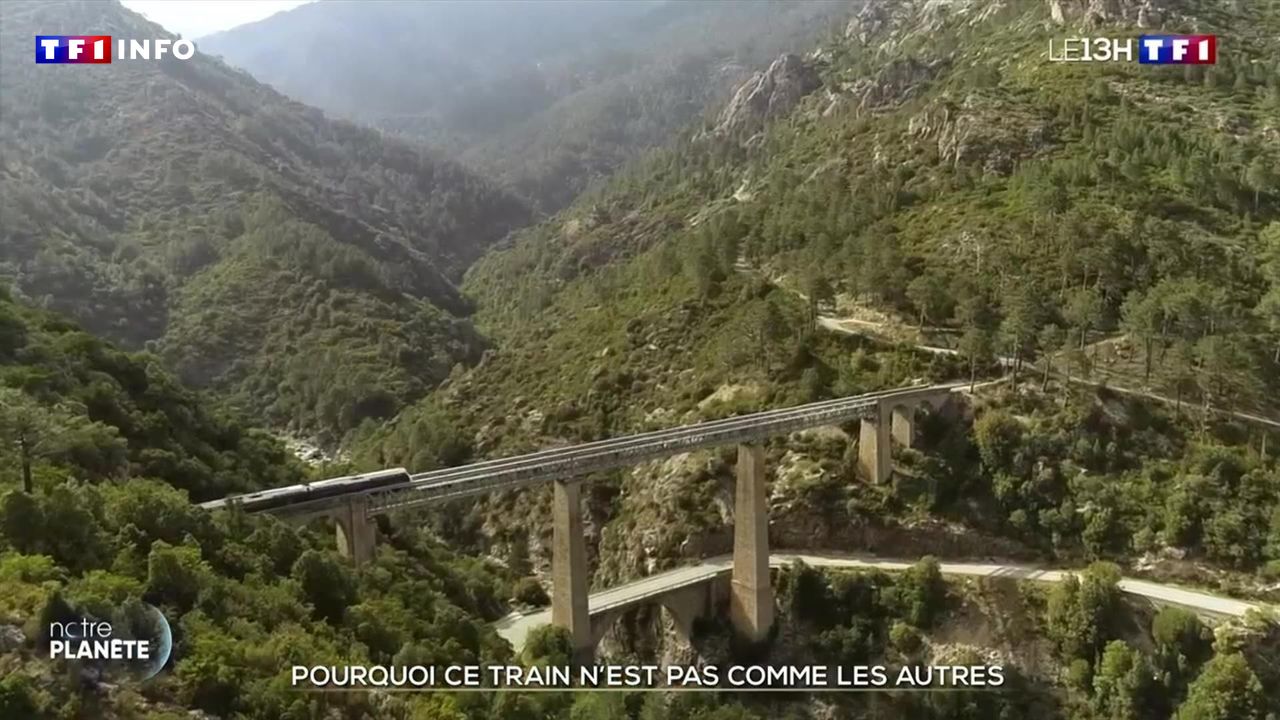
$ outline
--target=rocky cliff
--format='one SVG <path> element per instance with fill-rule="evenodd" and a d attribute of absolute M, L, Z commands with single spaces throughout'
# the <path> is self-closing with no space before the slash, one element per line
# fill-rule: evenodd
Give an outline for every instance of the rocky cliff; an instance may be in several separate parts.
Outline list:
<path fill-rule="evenodd" d="M 1048 0 L 1051 17 L 1057 24 L 1082 24 L 1089 27 L 1095 27 L 1103 24 L 1128 23 L 1144 28 L 1158 27 L 1169 15 L 1169 3 L 1164 0 Z"/>
<path fill-rule="evenodd" d="M 713 132 L 718 135 L 730 135 L 758 130 L 765 122 L 787 113 L 797 105 L 803 97 L 819 87 L 821 82 L 815 69 L 798 55 L 788 53 L 780 56 L 765 71 L 756 73 L 736 90 L 731 100 L 720 115 Z"/>

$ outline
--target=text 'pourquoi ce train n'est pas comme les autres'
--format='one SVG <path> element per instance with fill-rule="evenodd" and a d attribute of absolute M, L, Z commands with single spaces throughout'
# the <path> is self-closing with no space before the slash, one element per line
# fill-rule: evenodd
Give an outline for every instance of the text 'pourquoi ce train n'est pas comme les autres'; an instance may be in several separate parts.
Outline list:
<path fill-rule="evenodd" d="M 721 666 L 713 665 L 604 665 L 554 666 L 482 665 L 422 666 L 292 666 L 291 685 L 302 688 L 333 689 L 390 688 L 432 690 L 487 689 L 568 689 L 601 688 L 638 689 L 659 688 L 677 690 L 708 688 L 814 690 L 992 688 L 1004 685 L 1004 669 L 998 665 L 908 665 L 904 666 L 742 665 Z"/>

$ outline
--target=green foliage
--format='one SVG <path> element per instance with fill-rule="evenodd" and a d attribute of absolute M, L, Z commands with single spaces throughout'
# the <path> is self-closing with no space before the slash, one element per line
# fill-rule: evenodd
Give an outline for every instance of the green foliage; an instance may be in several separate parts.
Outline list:
<path fill-rule="evenodd" d="M 38 716 L 37 693 L 34 683 L 25 676 L 15 673 L 7 676 L 0 682 L 0 718 L 11 718 L 15 720 L 22 718 L 33 718 Z"/>
<path fill-rule="evenodd" d="M 1111 720 L 1136 720 L 1147 717 L 1155 717 L 1152 671 L 1142 653 L 1119 640 L 1114 640 L 1106 645 L 1093 678 L 1093 706 L 1096 717 Z"/>
<path fill-rule="evenodd" d="M 650 693 L 646 694 L 638 716 L 638 720 L 762 720 L 766 717 L 775 717 L 768 708 L 759 708 L 759 713 L 742 702 L 731 700 L 717 693 L 699 693 L 677 692 L 668 694 Z M 789 713 L 781 716 L 787 720 L 793 720 L 793 714 Z"/>
<path fill-rule="evenodd" d="M 579 305 L 573 278 L 606 275 L 619 296 L 651 286 L 654 275 L 622 272 L 676 236 L 699 297 L 713 293 L 719 235 L 732 240 L 752 265 L 802 291 L 819 278 L 848 301 L 935 325 L 952 348 L 958 343 L 974 375 L 998 355 L 1011 357 L 1015 368 L 1041 355 L 1043 368 L 1142 386 L 1196 401 L 1276 412 L 1278 347 L 1262 251 L 1267 225 L 1280 219 L 1280 196 L 1262 187 L 1266 168 L 1276 168 L 1280 149 L 1263 129 L 1272 115 L 1264 93 L 1193 86 L 1146 68 L 1039 62 L 1052 28 L 1039 4 L 1012 3 L 982 21 L 930 18 L 932 43 L 899 41 L 902 36 L 920 37 L 913 10 L 863 23 L 853 37 L 832 36 L 811 64 L 824 82 L 808 103 L 749 142 L 706 131 L 631 166 L 600 192 L 479 263 L 467 278 L 489 322 L 506 330 L 534 308 L 559 334 L 573 330 L 554 322 Z M 1273 16 L 1189 8 L 1199 22 L 1229 33 L 1275 26 Z M 1270 68 L 1275 34 L 1263 31 L 1238 49 L 1240 66 Z M 1220 133 L 1196 114 L 1169 115 L 1170 105 L 1205 108 L 1216 117 L 1239 118 L 1238 133 Z M 1102 352 L 1092 344 L 1121 328 L 1142 348 L 1131 354 L 1127 342 Z M 746 231 L 720 233 L 716 222 Z M 864 53 L 864 44 L 886 48 L 883 53 Z"/>
<path fill-rule="evenodd" d="M 0 499 L 0 527 L 7 545 L 20 552 L 29 553 L 36 553 L 44 541 L 46 526 L 41 505 L 31 494 L 26 492 L 10 491 Z"/>
<path fill-rule="evenodd" d="M 478 361 L 483 342 L 466 322 L 426 301 L 411 299 L 406 293 L 444 304 L 426 288 L 400 288 L 394 275 L 412 270 L 409 259 L 397 259 L 397 270 L 369 267 L 366 281 L 351 276 L 370 262 L 347 244 L 326 235 L 320 227 L 297 221 L 283 203 L 265 198 L 249 209 L 245 233 L 230 244 L 225 263 L 194 276 L 172 298 L 174 309 L 161 348 L 163 356 L 189 382 L 233 392 L 239 402 L 272 423 L 338 439 L 367 420 L 379 420 L 394 415 L 406 398 L 415 398 L 446 377 L 455 363 Z M 322 278 L 302 283 L 298 269 L 314 267 Z"/>
<path fill-rule="evenodd" d="M 213 532 L 208 515 L 191 504 L 184 493 L 166 484 L 143 480 L 135 480 L 116 487 L 106 499 L 104 518 L 110 525 L 121 528 L 118 539 L 123 542 L 131 543 L 136 551 L 145 552 L 158 540 L 173 545 L 181 544 L 189 537 L 206 538 Z"/>
<path fill-rule="evenodd" d="M 1179 608 L 1167 607 L 1160 610 L 1152 620 L 1151 634 L 1155 645 L 1154 663 L 1171 701 L 1177 702 L 1185 697 L 1188 682 L 1194 677 L 1206 659 L 1212 656 L 1213 635 L 1211 629 L 1203 625 L 1193 613 Z"/>
<path fill-rule="evenodd" d="M 116 436 L 116 428 L 89 420 L 86 407 L 68 407 L 64 405 L 45 407 L 28 394 L 17 389 L 0 387 L 0 436 L 17 448 L 22 469 L 23 489 L 29 493 L 33 490 L 32 466 L 34 462 L 60 456 L 77 455 L 92 458 L 98 470 L 106 474 L 118 468 L 124 463 L 124 444 Z"/>
<path fill-rule="evenodd" d="M 946 319 L 951 315 L 954 304 L 943 279 L 939 276 L 934 274 L 922 274 L 910 281 L 904 291 L 907 298 L 915 307 L 919 314 L 919 324 L 923 326 L 927 322 L 935 322 Z"/>
<path fill-rule="evenodd" d="M 827 574 L 796 559 L 792 564 L 784 582 L 779 583 L 779 603 L 789 616 L 801 621 L 812 623 L 820 627 L 829 627 L 834 621 L 833 612 L 834 608 Z"/>
<path fill-rule="evenodd" d="M 513 597 L 516 602 L 537 606 L 544 606 L 550 602 L 550 598 L 540 582 L 536 578 L 526 577 L 519 580 L 516 584 L 513 591 Z"/>
<path fill-rule="evenodd" d="M 110 557 L 110 547 L 100 528 L 103 498 L 97 488 L 68 482 L 34 495 L 13 491 L 3 497 L 3 517 L 5 524 L 0 530 L 12 548 L 22 553 L 49 555 L 64 566 L 79 570 L 95 566 Z"/>
<path fill-rule="evenodd" d="M 1271 409 L 1276 393 L 1276 197 L 1254 159 L 1273 157 L 1274 88 L 1268 86 L 1275 17 L 1228 8 L 1194 17 L 1198 28 L 1240 38 L 1234 57 L 1201 74 L 1039 62 L 1050 28 L 1043 3 L 1010 2 L 986 15 L 939 13 L 920 34 L 914 8 L 834 34 L 812 61 L 825 87 L 752 137 L 693 132 L 471 268 L 467 280 L 497 351 L 484 358 L 451 281 L 523 211 L 449 163 L 298 108 L 206 59 L 181 68 L 159 63 L 135 84 L 178 119 L 140 143 L 121 115 L 106 129 L 86 129 L 71 108 L 133 97 L 114 74 L 38 83 L 32 63 L 3 62 L 5 88 L 27 88 L 32 101 L 0 118 L 5 150 L 3 269 L 25 298 L 74 310 L 91 328 L 155 347 L 188 378 L 232 391 L 236 400 L 276 423 L 335 437 L 361 429 L 360 462 L 434 467 L 564 439 L 586 440 L 683 421 L 957 375 L 955 360 L 811 331 L 815 313 L 791 292 L 795 277 L 817 305 L 831 293 L 890 315 L 909 313 L 960 348 L 970 379 L 998 354 L 1042 361 L 1044 370 L 1143 381 L 1181 401 Z M 0 303 L 1 385 L 113 429 L 126 446 L 127 466 L 106 453 L 53 453 L 35 462 L 32 492 L 5 495 L 5 543 L 26 554 L 0 562 L 1 604 L 25 616 L 79 594 L 96 601 L 141 592 L 169 609 L 184 640 L 170 685 L 181 705 L 225 717 L 485 716 L 539 719 L 569 713 L 569 699 L 504 695 L 485 708 L 431 698 L 300 697 L 279 683 L 278 668 L 294 663 L 510 661 L 510 652 L 483 622 L 499 616 L 514 579 L 482 560 L 457 558 L 423 532 L 393 525 L 374 565 L 355 574 L 325 550 L 331 540 L 266 519 L 184 514 L 177 494 L 135 480 L 162 479 L 196 498 L 298 478 L 275 444 L 211 419 L 143 356 L 123 354 L 6 300 Z M 920 450 L 926 474 L 952 483 L 932 498 L 932 511 L 1061 557 L 1121 557 L 1163 541 L 1184 546 L 1213 563 L 1248 568 L 1275 558 L 1276 466 L 1213 423 L 1197 427 L 1104 392 L 1046 402 L 1022 392 L 983 409 L 973 445 L 952 435 Z M 1245 661 L 1211 660 L 1195 679 L 1195 627 L 1183 618 L 1160 617 L 1154 661 L 1112 642 L 1124 631 L 1115 568 L 1095 567 L 1051 591 L 1044 624 L 1074 687 L 1105 717 L 1140 710 L 1147 662 L 1174 698 L 1188 686 L 1179 720 L 1260 716 L 1263 689 Z M 940 621 L 948 593 L 928 563 L 901 577 L 785 573 L 778 592 L 807 653 L 827 664 L 875 663 L 891 643 Z M 658 510 L 662 562 L 721 522 L 713 507 L 728 466 L 714 457 Z M 993 695 L 954 693 L 887 700 L 912 718 L 1043 717 Z M 443 517 L 449 539 L 465 541 L 471 523 L 536 523 L 532 493 Z M 644 717 L 735 718 L 758 714 L 715 696 L 644 703 Z M 877 523 L 902 519 L 891 495 L 853 487 L 824 509 L 843 521 L 884 497 Z M 626 537 L 647 518 L 611 478 L 596 497 Z M 566 662 L 571 649 L 562 629 L 533 632 L 526 662 Z M 176 162 L 141 162 L 175 143 L 201 153 L 199 173 Z M 1128 334 L 1114 363 L 1094 341 L 1118 327 Z M 234 150 L 204 151 L 232 117 Z M 78 6 L 88 27 L 117 6 Z M 449 377 L 427 403 L 399 406 Z M 4 23 L 6 38 L 31 37 L 23 23 Z M 75 694 L 56 677 L 49 692 Z"/>
<path fill-rule="evenodd" d="M 1151 635 L 1158 647 L 1175 651 L 1194 664 L 1201 662 L 1208 656 L 1212 641 L 1212 632 L 1190 611 L 1175 607 L 1166 607 L 1159 610 L 1152 621 Z"/>
<path fill-rule="evenodd" d="M 347 609 L 356 599 L 356 583 L 349 570 L 329 553 L 324 553 L 314 550 L 307 550 L 296 560 L 290 576 L 298 582 L 303 594 L 311 604 L 317 617 L 336 623 L 341 620 Z"/>
<path fill-rule="evenodd" d="M 418 405 L 411 416 L 388 428 L 380 429 L 364 440 L 366 444 L 377 443 L 376 456 L 370 451 L 368 461 L 383 466 L 391 462 L 400 462 L 416 471 L 422 471 L 461 464 L 469 460 L 473 452 L 471 441 L 455 414 L 428 401 Z"/>
<path fill-rule="evenodd" d="M 359 575 L 320 547 L 332 547 L 332 537 L 286 526 L 274 519 L 225 514 L 213 515 L 177 503 L 183 494 L 160 483 L 140 482 L 94 488 L 70 483 L 30 495 L 15 490 L 8 496 L 31 499 L 39 515 L 66 518 L 65 525 L 45 529 L 36 539 L 40 547 L 51 547 L 57 557 L 8 553 L 0 557 L 0 619 L 31 619 L 35 629 L 49 618 L 76 614 L 81 608 L 104 612 L 137 598 L 160 606 L 176 632 L 175 663 L 155 701 L 225 716 L 276 717 L 281 708 L 310 706 L 316 711 L 353 719 L 374 712 L 364 698 L 299 698 L 278 669 L 292 665 L 405 662 L 431 665 L 510 661 L 510 649 L 486 623 L 500 615 L 499 588 L 508 588 L 512 578 L 496 574 L 494 566 L 451 554 L 436 543 L 410 533 L 393 535 L 375 562 Z M 45 680 L 31 698 L 42 708 L 48 703 L 45 692 L 59 704 L 78 694 L 74 677 Z M 21 693 L 7 686 L 0 694 L 8 702 L 23 702 Z M 36 668 L 37 659 L 22 657 L 21 668 Z M 68 717 L 100 717 L 92 709 Z M 410 702 L 392 701 L 398 713 Z M 180 534 L 177 545 L 165 540 Z"/>
<path fill-rule="evenodd" d="M 202 52 L 186 62 L 104 67 L 95 77 L 41 74 L 32 63 L 3 62 L 0 79 L 6 90 L 0 115 L 0 143 L 10 168 L 0 183 L 0 230 L 6 238 L 0 273 L 19 297 L 66 312 L 91 331 L 135 349 L 153 348 L 188 381 L 218 389 L 269 422 L 336 441 L 366 418 L 384 419 L 446 377 L 454 363 L 478 360 L 481 342 L 463 316 L 470 310 L 453 283 L 480 253 L 531 217 L 524 203 L 454 163 L 378 132 L 334 120 L 290 100 Z M 161 37 L 164 31 L 118 5 L 47 5 L 19 2 L 3 4 L 4 44 L 53 25 L 114 27 L 123 35 Z M 106 112 L 109 122 L 91 121 L 74 107 L 143 107 L 172 107 L 169 113 Z M 0 345 L 17 338 L 0 311 Z"/>
<path fill-rule="evenodd" d="M 936 558 L 927 555 L 905 572 L 895 584 L 895 601 L 901 614 L 908 622 L 919 628 L 928 629 L 942 613 L 945 608 L 947 595 L 946 584 L 942 577 L 939 564 Z"/>
<path fill-rule="evenodd" d="M 983 414 L 975 423 L 973 429 L 974 437 L 986 469 L 991 472 L 1011 471 L 1017 467 L 1018 449 L 1024 445 L 1023 428 L 1017 419 L 1004 412 L 992 411 Z"/>
<path fill-rule="evenodd" d="M 1119 572 L 1115 566 L 1104 563 L 1095 563 L 1079 577 L 1070 575 L 1050 591 L 1046 614 L 1047 633 L 1065 662 L 1079 659 L 1092 663 L 1108 642 L 1116 636 L 1120 603 Z"/>
<path fill-rule="evenodd" d="M 910 655 L 919 650 L 922 642 L 919 631 L 913 625 L 902 622 L 896 622 L 890 627 L 889 638 L 892 648 L 905 655 Z"/>
<path fill-rule="evenodd" d="M 526 665 L 560 666 L 568 664 L 573 654 L 572 639 L 566 629 L 551 625 L 544 625 L 535 628 L 527 635 L 522 653 L 522 659 Z"/>
<path fill-rule="evenodd" d="M 0 300 L 0 311 L 22 326 L 23 344 L 0 360 L 0 454 L 10 470 L 0 472 L 0 480 L 27 482 L 26 466 L 31 464 L 33 484 L 47 467 L 56 482 L 69 473 L 94 482 L 119 477 L 152 477 L 189 492 L 193 499 L 206 499 L 241 490 L 296 483 L 301 479 L 301 469 L 289 461 L 285 448 L 262 433 L 247 429 L 238 418 L 210 412 L 199 396 L 183 388 L 148 355 L 123 352 L 84 333 L 53 314 L 27 309 L 8 300 Z"/>
<path fill-rule="evenodd" d="M 1068 664 L 1066 670 L 1066 676 L 1065 680 L 1067 687 L 1083 692 L 1092 687 L 1093 669 L 1090 661 L 1080 658 L 1074 658 Z"/>
<path fill-rule="evenodd" d="M 171 546 L 161 540 L 152 545 L 147 561 L 147 594 L 161 603 L 177 607 L 184 611 L 192 608 L 207 582 L 210 568 L 202 561 L 199 548 L 188 546 Z"/>
<path fill-rule="evenodd" d="M 1175 716 L 1176 720 L 1262 720 L 1266 715 L 1265 701 L 1261 684 L 1244 657 L 1238 654 L 1227 654 L 1218 656 L 1208 662 L 1199 676 L 1191 683 L 1186 701 L 1179 707 Z"/>
<path fill-rule="evenodd" d="M 626 697 L 620 693 L 596 693 L 586 692 L 577 694 L 569 713 L 569 720 L 629 720 L 630 716 L 626 706 Z"/>
<path fill-rule="evenodd" d="M 778 584 L 778 603 L 783 617 L 798 625 L 809 638 L 809 649 L 819 661 L 833 665 L 850 666 L 866 664 L 883 651 L 888 643 L 901 653 L 912 654 L 921 646 L 921 632 L 932 627 L 948 611 L 947 586 L 936 559 L 927 557 L 900 574 L 860 573 L 833 573 L 816 569 L 797 561 L 780 576 Z"/>
<path fill-rule="evenodd" d="M 11 623 L 31 619 L 29 632 L 39 631 L 41 617 L 70 613 L 68 602 L 103 614 L 137 598 L 161 606 L 181 640 L 161 700 L 223 716 L 301 718 L 304 705 L 322 713 L 341 710 L 353 718 L 372 711 L 364 699 L 301 699 L 280 680 L 278 668 L 296 664 L 410 660 L 427 664 L 508 660 L 510 649 L 482 623 L 499 615 L 511 581 L 483 562 L 460 559 L 417 535 L 393 533 L 374 570 L 360 577 L 320 547 L 332 548 L 332 534 L 319 537 L 269 518 L 227 514 L 213 516 L 191 504 L 191 498 L 302 480 L 302 472 L 277 441 L 210 412 L 199 397 L 183 389 L 148 356 L 127 354 L 92 338 L 52 314 L 25 309 L 6 299 L 0 309 L 21 331 L 22 345 L 0 358 L 0 393 L 10 411 L 5 433 L 23 432 L 30 442 L 33 481 L 30 493 L 21 489 L 21 449 L 11 434 L 0 448 L 8 469 L 0 478 L 10 489 L 0 495 L 0 544 L 12 551 L 0 557 L 0 617 Z M 18 713 L 60 707 L 65 717 L 99 717 L 99 703 L 80 705 L 70 677 L 30 686 L 16 673 L 0 690 L 0 703 Z"/>
<path fill-rule="evenodd" d="M 1164 410 L 1102 391 L 1068 396 L 1060 405 L 1038 398 L 1002 396 L 987 404 L 975 423 L 973 435 L 981 465 L 963 457 L 952 461 L 952 473 L 973 473 L 967 486 L 969 502 L 939 508 L 1008 532 L 1027 543 L 1065 557 L 1120 558 L 1157 549 L 1164 544 L 1182 547 L 1221 565 L 1252 569 L 1274 557 L 1268 540 L 1272 516 L 1280 500 L 1275 483 L 1277 465 L 1248 448 L 1247 440 L 1222 427 L 1220 439 L 1204 435 L 1203 429 L 1179 420 L 1173 408 Z M 973 498 L 991 493 L 985 503 L 995 518 L 974 509 Z"/>

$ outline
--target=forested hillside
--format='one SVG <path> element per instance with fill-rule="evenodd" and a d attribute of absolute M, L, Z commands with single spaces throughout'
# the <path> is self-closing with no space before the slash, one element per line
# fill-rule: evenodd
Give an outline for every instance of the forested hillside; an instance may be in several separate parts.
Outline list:
<path fill-rule="evenodd" d="M 0 3 L 0 243 L 0 364 L 0 718 L 260 720 L 830 720 L 1270 720 L 1280 713 L 1280 624 L 1261 614 L 1218 622 L 1122 594 L 1120 572 L 1275 603 L 1280 597 L 1280 436 L 1222 411 L 1280 412 L 1280 186 L 1280 18 L 1272 5 L 1193 0 L 905 1 L 872 3 L 836 35 L 771 53 L 718 109 L 559 214 L 489 251 L 528 210 L 457 166 L 295 104 L 212 60 L 98 67 L 38 66 L 29 61 L 32 32 L 158 33 L 113 3 Z M 770 547 L 923 557 L 906 573 L 823 572 L 798 564 L 776 573 L 777 630 L 766 645 L 741 652 L 724 616 L 697 623 L 687 644 L 657 606 L 626 611 L 603 638 L 602 659 L 860 665 L 1001 663 L 1011 680 L 1001 691 L 846 693 L 303 693 L 289 686 L 290 665 L 566 664 L 571 648 L 564 629 L 538 628 L 518 655 L 490 625 L 514 605 L 544 605 L 551 541 L 547 487 L 378 518 L 376 558 L 357 568 L 337 556 L 330 522 L 295 528 L 270 517 L 199 510 L 190 501 L 304 478 L 281 444 L 162 368 L 232 395 L 261 419 L 336 436 L 355 427 L 354 465 L 419 469 L 913 383 L 991 379 L 1007 371 L 1010 358 L 1018 378 L 959 398 L 954 418 L 922 414 L 915 445 L 896 454 L 894 480 L 875 486 L 857 474 L 857 426 L 825 427 L 766 443 Z M 695 452 L 593 477 L 584 488 L 585 530 L 595 590 L 731 549 L 734 449 Z M 37 644 L 48 618 L 107 610 L 137 599 L 159 606 L 174 628 L 174 662 L 152 682 L 113 684 L 43 656 Z M 1047 40 L 1070 33 L 1135 35 L 1139 26 L 1219 33 L 1220 64 L 1203 70 L 1048 63 Z M 990 557 L 1085 569 L 1059 583 L 945 579 L 932 556 Z M 831 331 L 845 317 L 868 333 Z"/>
<path fill-rule="evenodd" d="M 0 634 L 0 719 L 17 720 L 40 718 L 176 718 L 195 708 L 224 717 L 287 717 L 307 701 L 283 687 L 277 671 L 300 657 L 312 662 L 420 662 L 501 661 L 511 652 L 483 622 L 500 612 L 511 587 L 507 575 L 493 565 L 452 554 L 427 536 L 403 529 L 389 535 L 376 571 L 357 576 L 334 552 L 332 533 L 291 527 L 270 518 L 207 514 L 191 501 L 302 481 L 302 469 L 276 439 L 209 410 L 202 397 L 183 387 L 150 355 L 122 351 L 81 331 L 63 316 L 20 306 L 0 290 Z M 101 618 L 130 597 L 161 607 L 174 629 L 174 665 L 145 690 L 127 682 L 114 689 L 41 657 L 38 645 L 48 618 L 77 615 L 73 607 Z M 372 711 L 367 697 L 334 701 L 351 719 Z"/>
<path fill-rule="evenodd" d="M 770 447 L 775 537 L 798 546 L 1030 555 L 1070 562 L 1108 558 L 1245 592 L 1262 592 L 1280 573 L 1280 507 L 1275 432 L 1203 408 L 1280 413 L 1275 306 L 1280 294 L 1280 208 L 1275 9 L 1188 2 L 1155 3 L 1141 12 L 1144 23 L 1229 36 L 1216 67 L 1193 69 L 1049 63 L 1048 39 L 1077 32 L 1136 34 L 1138 4 L 1116 3 L 1110 15 L 1028 0 L 1003 4 L 880 3 L 872 5 L 814 55 L 779 59 L 718 116 L 689 131 L 677 146 L 636 164 L 556 218 L 522 234 L 512 248 L 484 257 L 467 276 L 497 351 L 366 442 L 365 458 L 423 465 L 607 435 L 915 382 L 995 375 L 997 355 L 1017 360 L 1020 388 L 986 393 L 974 402 L 975 423 L 934 426 L 890 488 L 857 482 L 855 440 L 846 431 L 789 438 Z M 728 548 L 733 459 L 717 452 L 614 474 L 592 485 L 592 539 L 605 584 Z M 524 553 L 528 513 L 545 513 L 545 497 L 530 493 L 473 508 L 468 523 L 453 513 L 442 526 L 483 547 Z M 816 323 L 818 313 L 933 333 L 955 356 L 834 333 Z M 1165 395 L 1161 404 L 1087 386 L 1087 381 Z"/>
<path fill-rule="evenodd" d="M 1230 38 L 1215 66 L 1182 68 L 1047 62 L 1047 41 L 1087 22 L 1068 8 L 1067 28 L 1051 20 L 1046 3 L 872 4 L 806 64 L 823 80 L 791 114 L 761 133 L 756 126 L 720 122 L 643 162 L 554 222 L 525 233 L 514 250 L 489 256 L 472 273 L 469 281 L 494 325 L 516 332 L 528 314 L 616 278 L 638 261 L 680 259 L 703 293 L 739 259 L 789 286 L 956 335 L 965 354 L 985 363 L 995 357 L 1064 356 L 1073 374 L 1125 370 L 1097 367 L 1093 340 L 1118 337 L 1135 382 L 1195 401 L 1278 412 L 1280 329 L 1280 189 L 1280 90 L 1274 6 L 1239 4 L 1231 11 L 1179 1 L 1161 4 L 1168 29 L 1214 30 Z M 1093 32 L 1133 26 L 1137 6 L 1119 2 L 1113 18 L 1093 21 Z"/>
<path fill-rule="evenodd" d="M 100 66 L 56 66 L 31 63 L 31 37 L 36 33 L 99 31 L 125 37 L 162 37 L 165 32 L 112 2 L 5 3 L 1 6 L 0 125 L 0 273 L 24 299 L 68 312 L 93 332 L 138 348 L 148 345 L 190 382 L 228 392 L 267 423 L 336 439 L 366 418 L 383 418 L 445 376 L 454 363 L 478 358 L 482 345 L 464 318 L 470 306 L 452 284 L 476 257 L 530 217 L 524 204 L 450 162 L 297 104 L 199 52 L 192 60 L 122 61 Z"/>
<path fill-rule="evenodd" d="M 264 433 L 249 429 L 242 419 L 227 418 L 210 411 L 200 396 L 183 387 L 151 354 L 126 352 L 86 333 L 63 316 L 16 305 L 5 288 L 0 288 L 0 454 L 0 480 L 5 486 L 48 487 L 68 477 L 83 481 L 100 482 L 138 476 L 163 481 L 199 500 L 221 497 L 228 493 L 295 483 L 302 478 L 301 468 L 291 463 L 282 445 Z M 36 520 L 6 516 L 4 526 L 13 530 Z"/>
<path fill-rule="evenodd" d="M 579 192 L 646 148 L 661 145 L 725 95 L 752 70 L 785 49 L 807 45 L 848 13 L 848 0 L 736 2 L 718 0 L 610 2 L 498 2 L 328 2 L 309 5 L 200 40 L 200 46 L 295 98 L 338 114 L 422 139 L 504 182 L 542 209 L 553 212 L 569 204 Z"/>

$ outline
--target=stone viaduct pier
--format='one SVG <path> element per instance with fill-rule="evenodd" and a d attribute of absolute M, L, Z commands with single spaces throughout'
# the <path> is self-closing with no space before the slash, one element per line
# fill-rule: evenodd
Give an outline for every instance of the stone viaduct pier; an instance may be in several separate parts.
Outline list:
<path fill-rule="evenodd" d="M 718 601 L 717 592 L 727 592 L 732 624 L 743 639 L 754 642 L 766 638 L 773 624 L 774 600 L 770 580 L 765 454 L 762 443 L 769 438 L 809 428 L 859 421 L 859 469 L 868 482 L 883 483 L 891 476 L 893 446 L 910 447 L 914 439 L 916 410 L 945 411 L 954 393 L 965 383 L 908 388 L 830 400 L 481 462 L 414 475 L 407 483 L 350 492 L 321 500 L 286 500 L 265 511 L 299 522 L 325 516 L 336 520 L 339 549 L 357 564 L 373 559 L 375 538 L 374 517 L 399 510 L 436 505 L 462 498 L 549 482 L 553 484 L 552 623 L 569 630 L 578 658 L 588 659 L 614 614 L 589 607 L 589 579 L 580 493 L 586 475 L 701 449 L 737 444 L 733 553 L 727 589 L 702 577 L 687 588 L 669 588 L 654 599 L 668 608 L 683 631 Z M 239 502 L 235 497 L 205 505 L 221 507 Z M 252 503 L 245 501 L 244 511 L 254 512 Z"/>

